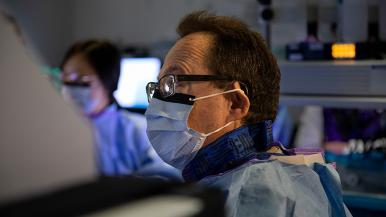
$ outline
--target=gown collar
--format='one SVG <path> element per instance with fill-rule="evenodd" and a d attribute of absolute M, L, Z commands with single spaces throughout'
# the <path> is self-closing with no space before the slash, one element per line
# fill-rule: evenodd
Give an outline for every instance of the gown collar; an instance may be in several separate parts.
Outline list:
<path fill-rule="evenodd" d="M 265 153 L 270 147 L 281 144 L 273 142 L 272 131 L 272 121 L 268 120 L 253 124 L 245 125 L 226 134 L 207 146 L 199 150 L 194 159 L 183 169 L 182 174 L 185 180 L 189 182 L 198 181 L 207 176 L 218 174 L 237 167 L 253 159 L 266 160 L 273 154 Z"/>

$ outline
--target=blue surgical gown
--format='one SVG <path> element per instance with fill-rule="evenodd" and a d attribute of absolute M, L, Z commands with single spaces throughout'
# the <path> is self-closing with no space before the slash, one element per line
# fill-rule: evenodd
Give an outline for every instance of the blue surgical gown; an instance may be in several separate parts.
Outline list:
<path fill-rule="evenodd" d="M 272 121 L 268 120 L 252 124 L 248 124 L 229 132 L 210 144 L 199 150 L 195 157 L 181 172 L 186 181 L 197 182 L 202 185 L 218 188 L 223 191 L 226 202 L 227 214 L 232 217 L 248 217 L 252 216 L 275 217 L 335 217 L 352 216 L 344 204 L 340 184 L 339 175 L 330 165 L 314 163 L 312 166 L 289 164 L 274 160 L 269 160 L 270 155 L 294 155 L 297 151 L 285 149 L 278 142 L 273 142 L 272 133 Z M 262 151 L 275 146 L 281 148 L 283 153 L 270 153 Z"/>
<path fill-rule="evenodd" d="M 226 205 L 228 216 L 237 217 L 235 216 L 244 217 L 254 216 L 275 217 L 281 216 L 292 217 L 308 217 L 351 216 L 350 212 L 346 208 L 339 193 L 334 187 L 340 186 L 339 177 L 335 170 L 328 165 L 314 164 L 315 169 L 302 165 L 289 164 L 273 160 L 275 161 L 260 161 L 247 163 L 240 167 L 226 173 L 220 175 L 207 177 L 199 182 L 201 185 L 216 187 L 222 189 L 226 195 Z"/>
<path fill-rule="evenodd" d="M 91 121 L 93 132 L 96 159 L 100 174 L 109 176 L 116 175 L 125 175 L 132 174 L 144 176 L 158 176 L 168 178 L 176 178 L 180 177 L 180 172 L 161 160 L 152 147 L 146 134 L 146 120 L 143 115 L 132 113 L 122 109 L 118 109 L 116 104 L 112 104 L 101 113 L 94 117 L 91 117 Z"/>

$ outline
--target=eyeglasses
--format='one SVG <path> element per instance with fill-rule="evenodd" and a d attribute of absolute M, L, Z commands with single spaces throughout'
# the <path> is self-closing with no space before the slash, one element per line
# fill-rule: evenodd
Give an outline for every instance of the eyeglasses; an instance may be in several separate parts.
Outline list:
<path fill-rule="evenodd" d="M 84 86 L 89 86 L 91 81 L 91 76 L 93 75 L 79 75 L 79 74 L 75 72 L 69 73 L 61 72 L 61 79 L 62 83 L 69 85 Z"/>
<path fill-rule="evenodd" d="M 158 82 L 149 82 L 146 86 L 146 91 L 148 99 L 148 102 L 150 102 L 156 90 L 159 90 L 159 92 L 162 98 L 166 98 L 172 96 L 176 93 L 176 87 L 178 82 L 183 81 L 233 81 L 233 79 L 228 78 L 228 77 L 216 75 L 176 75 L 170 74 L 164 76 L 160 78 Z"/>

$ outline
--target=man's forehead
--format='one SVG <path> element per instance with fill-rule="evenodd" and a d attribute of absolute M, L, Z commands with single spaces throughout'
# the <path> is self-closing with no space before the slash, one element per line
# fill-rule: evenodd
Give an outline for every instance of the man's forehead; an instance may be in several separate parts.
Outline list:
<path fill-rule="evenodd" d="M 160 75 L 168 74 L 172 73 L 181 74 L 189 74 L 192 68 L 204 65 L 206 65 L 205 61 L 212 41 L 212 38 L 210 34 L 199 32 L 201 33 L 194 33 L 186 36 L 178 40 L 168 53 L 165 59 L 165 62 L 161 70 Z"/>
<path fill-rule="evenodd" d="M 214 38 L 213 34 L 206 32 L 195 32 L 197 33 L 192 33 L 181 38 L 177 40 L 175 44 L 172 49 L 175 48 L 186 46 L 197 46 L 205 48 L 209 47 L 213 42 Z"/>

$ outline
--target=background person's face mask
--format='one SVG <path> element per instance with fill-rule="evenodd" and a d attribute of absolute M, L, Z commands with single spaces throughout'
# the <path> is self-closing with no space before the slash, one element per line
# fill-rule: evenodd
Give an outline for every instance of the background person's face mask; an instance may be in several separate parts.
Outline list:
<path fill-rule="evenodd" d="M 68 101 L 72 102 L 86 115 L 90 115 L 95 109 L 98 105 L 100 100 L 92 98 L 92 94 L 91 87 L 77 86 L 62 85 L 62 89 L 61 90 L 63 98 Z"/>
<path fill-rule="evenodd" d="M 165 99 L 162 99 L 157 90 L 155 93 L 145 114 L 147 121 L 147 134 L 151 143 L 158 154 L 165 162 L 181 170 L 193 159 L 198 151 L 202 146 L 207 137 L 215 133 L 220 131 L 231 124 L 232 122 L 227 123 L 226 125 L 208 133 L 201 133 L 189 128 L 187 124 L 189 116 L 194 104 L 194 101 L 200 100 L 236 91 L 243 91 L 240 89 L 235 89 L 229 91 L 196 98 L 194 96 L 177 93 L 174 95 Z"/>

